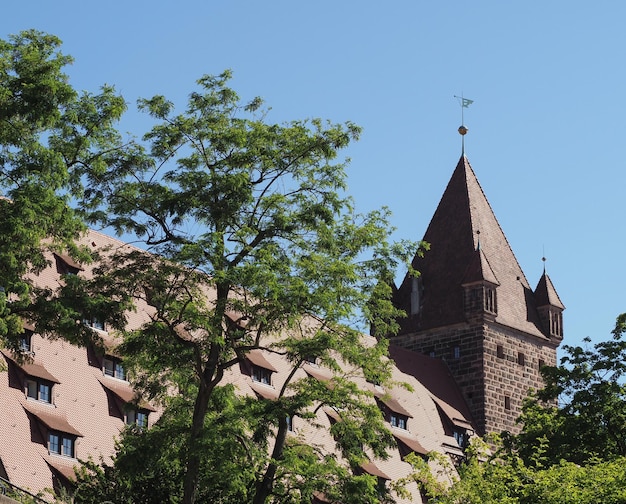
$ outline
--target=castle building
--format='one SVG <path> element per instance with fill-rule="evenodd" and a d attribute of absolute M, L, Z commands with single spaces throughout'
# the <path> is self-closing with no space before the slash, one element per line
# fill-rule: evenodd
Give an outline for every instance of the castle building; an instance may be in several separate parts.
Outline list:
<path fill-rule="evenodd" d="M 393 344 L 445 361 L 468 404 L 480 434 L 505 431 L 518 432 L 517 418 L 521 411 L 522 402 L 530 390 L 542 387 L 540 368 L 544 365 L 556 365 L 556 351 L 563 338 L 562 314 L 564 307 L 545 269 L 534 291 L 530 286 L 503 232 L 467 158 L 462 154 L 423 238 L 431 247 L 422 257 L 415 256 L 412 266 L 421 273 L 415 277 L 407 275 L 394 294 L 395 303 L 407 313 L 407 318 L 400 320 L 401 330 L 391 340 Z"/>
<path fill-rule="evenodd" d="M 540 366 L 556 364 L 556 350 L 563 338 L 562 315 L 564 307 L 545 271 L 532 291 L 502 231 L 466 157 L 461 157 L 423 239 L 430 243 L 430 251 L 412 263 L 421 274 L 415 278 L 408 276 L 394 293 L 395 303 L 409 315 L 400 321 L 401 331 L 391 339 L 390 358 L 394 360 L 392 383 L 411 385 L 385 389 L 354 376 L 358 386 L 370 391 L 398 445 L 385 460 L 372 459 L 361 468 L 382 482 L 406 480 L 412 469 L 404 459 L 409 452 L 422 456 L 434 451 L 450 458 L 454 464 L 463 458 L 468 438 L 477 433 L 519 430 L 515 422 L 529 389 L 541 387 Z M 116 352 L 114 334 L 96 320 L 83 320 L 102 338 L 105 350 L 76 347 L 60 339 L 43 338 L 26 320 L 21 357 L 3 349 L 0 354 L 0 485 L 13 485 L 37 493 L 47 488 L 70 486 L 78 459 L 111 460 L 119 433 L 130 424 L 149 429 L 159 417 L 160 407 L 145 402 L 135 392 L 124 370 L 123 357 Z M 224 376 L 241 394 L 263 400 L 275 400 L 286 379 L 294 373 L 291 362 L 279 355 L 258 349 L 249 352 L 241 367 L 234 367 Z M 293 435 L 331 454 L 336 449 L 329 427 L 341 419 L 337 411 L 321 407 L 312 422 L 297 417 L 290 420 Z M 70 257 L 55 255 L 35 283 L 53 288 L 68 274 L 92 276 L 91 266 L 76 264 Z M 295 371 L 297 379 L 313 378 L 327 382 L 334 372 L 314 362 L 307 362 Z M 90 230 L 83 242 L 101 252 L 129 245 Z M 145 303 L 129 316 L 129 326 L 140 327 L 152 309 Z M 398 497 L 398 503 L 424 501 L 414 487 L 411 498 Z M 325 502 L 322 496 L 314 502 Z"/>

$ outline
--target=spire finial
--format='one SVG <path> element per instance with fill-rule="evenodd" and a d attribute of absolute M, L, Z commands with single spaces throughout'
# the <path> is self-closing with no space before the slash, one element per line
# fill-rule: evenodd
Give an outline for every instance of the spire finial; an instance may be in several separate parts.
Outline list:
<path fill-rule="evenodd" d="M 464 108 L 468 108 L 474 101 L 469 99 L 464 98 L 462 93 L 461 97 L 454 95 L 454 97 L 458 99 L 461 106 L 461 112 L 462 118 L 461 125 L 458 129 L 459 134 L 462 136 L 462 155 L 465 155 L 464 148 L 464 138 L 468 131 L 468 128 L 464 124 Z"/>
<path fill-rule="evenodd" d="M 546 260 L 547 260 L 545 256 L 545 254 L 542 258 L 543 264 L 543 273 L 545 276 L 546 272 Z"/>

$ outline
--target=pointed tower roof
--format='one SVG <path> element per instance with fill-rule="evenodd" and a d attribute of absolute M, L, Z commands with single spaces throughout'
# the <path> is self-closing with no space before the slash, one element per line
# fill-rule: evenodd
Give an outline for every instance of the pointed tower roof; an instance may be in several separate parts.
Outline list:
<path fill-rule="evenodd" d="M 553 306 L 561 309 L 565 309 L 547 273 L 544 270 L 544 272 L 540 279 L 534 292 L 537 306 Z"/>
<path fill-rule="evenodd" d="M 423 305 L 418 316 L 401 321 L 402 332 L 427 329 L 465 322 L 462 285 L 470 280 L 486 280 L 497 285 L 498 311 L 496 322 L 544 339 L 533 293 L 502 230 L 467 158 L 462 154 L 423 239 L 430 244 L 430 249 L 423 258 L 416 257 L 412 264 L 421 274 L 421 282 L 423 286 Z M 398 305 L 409 313 L 411 284 L 411 279 L 407 277 L 399 289 L 396 299 Z"/>

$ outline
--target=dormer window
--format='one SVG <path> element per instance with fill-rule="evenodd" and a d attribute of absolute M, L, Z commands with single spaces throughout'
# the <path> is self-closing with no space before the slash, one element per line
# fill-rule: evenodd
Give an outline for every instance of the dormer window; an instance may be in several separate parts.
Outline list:
<path fill-rule="evenodd" d="M 408 416 L 392 411 L 390 413 L 390 424 L 394 427 L 405 430 L 407 430 Z"/>
<path fill-rule="evenodd" d="M 126 380 L 126 374 L 121 359 L 111 356 L 106 355 L 103 360 L 103 371 L 104 375 L 113 377 L 122 380 Z"/>
<path fill-rule="evenodd" d="M 24 353 L 30 353 L 32 350 L 32 335 L 33 335 L 32 331 L 27 330 L 20 335 L 19 344 L 20 351 Z"/>
<path fill-rule="evenodd" d="M 469 437 L 468 432 L 468 431 L 464 429 L 455 428 L 454 430 L 453 428 L 453 436 L 457 442 L 460 448 L 464 449 L 467 445 Z"/>
<path fill-rule="evenodd" d="M 143 409 L 139 409 L 129 408 L 126 412 L 126 418 L 125 420 L 127 425 L 135 425 L 141 429 L 146 428 L 148 424 L 148 418 L 149 412 Z"/>
<path fill-rule="evenodd" d="M 76 275 L 83 269 L 80 264 L 79 264 L 67 255 L 61 254 L 54 254 L 56 262 L 57 272 L 62 275 Z"/>
<path fill-rule="evenodd" d="M 53 385 L 51 382 L 33 377 L 29 377 L 26 381 L 26 394 L 28 398 L 50 404 L 52 401 L 52 393 L 51 393 Z"/>
<path fill-rule="evenodd" d="M 48 434 L 48 449 L 51 454 L 55 454 L 73 458 L 75 457 L 75 446 L 76 436 L 71 435 L 63 432 L 50 430 Z"/>
<path fill-rule="evenodd" d="M 408 420 L 411 415 L 400 403 L 397 399 L 387 394 L 379 395 L 375 393 L 376 399 L 381 406 L 385 417 L 392 427 L 404 430 L 408 430 Z"/>
<path fill-rule="evenodd" d="M 105 331 L 105 326 L 104 322 L 100 319 L 96 317 L 88 317 L 83 319 L 83 323 L 87 326 L 93 329 L 95 329 L 101 331 Z"/>
<path fill-rule="evenodd" d="M 247 365 L 246 366 L 246 371 L 251 377 L 254 382 L 256 382 L 267 385 L 271 385 L 271 381 L 272 373 L 277 371 L 275 367 L 267 360 L 262 350 L 258 349 L 254 349 L 246 354 Z"/>
<path fill-rule="evenodd" d="M 251 376 L 253 381 L 269 385 L 271 385 L 271 377 L 272 371 L 266 368 L 256 365 L 252 365 L 252 371 Z"/>

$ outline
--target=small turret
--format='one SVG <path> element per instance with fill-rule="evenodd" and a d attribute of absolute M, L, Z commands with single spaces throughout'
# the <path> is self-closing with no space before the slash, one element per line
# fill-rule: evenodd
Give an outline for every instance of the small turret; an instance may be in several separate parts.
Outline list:
<path fill-rule="evenodd" d="M 540 279 L 534 292 L 538 311 L 542 324 L 545 335 L 552 339 L 562 340 L 563 336 L 563 319 L 562 314 L 565 308 L 560 299 L 544 267 L 544 271 Z"/>
<path fill-rule="evenodd" d="M 497 288 L 500 284 L 495 275 L 484 252 L 480 248 L 480 241 L 475 251 L 466 270 L 461 284 L 464 290 L 464 310 L 465 316 L 468 320 L 477 316 L 483 316 L 493 320 L 497 315 Z"/>

